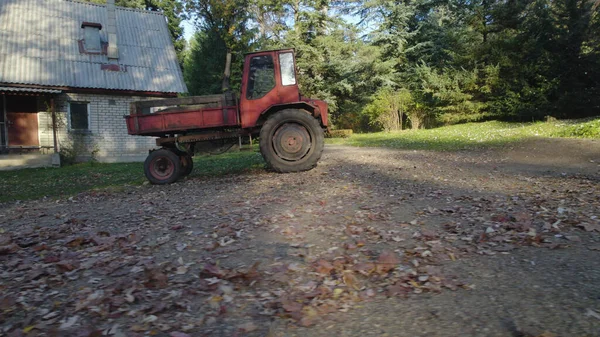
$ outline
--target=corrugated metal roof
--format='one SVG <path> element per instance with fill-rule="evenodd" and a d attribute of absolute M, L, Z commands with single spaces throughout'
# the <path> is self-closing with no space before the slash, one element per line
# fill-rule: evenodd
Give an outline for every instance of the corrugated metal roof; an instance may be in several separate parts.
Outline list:
<path fill-rule="evenodd" d="M 34 93 L 43 93 L 58 94 L 62 92 L 61 90 L 47 89 L 30 88 L 12 87 L 0 87 L 0 92 L 13 92 Z"/>
<path fill-rule="evenodd" d="M 171 40 L 165 17 L 158 13 L 117 7 L 116 13 L 119 56 L 118 63 L 128 70 L 120 72 L 101 70 L 101 64 L 108 64 L 107 55 L 80 54 L 78 41 L 84 39 L 84 31 L 81 27 L 82 22 L 93 22 L 102 24 L 103 28 L 100 32 L 101 41 L 107 42 L 108 38 L 106 33 L 107 15 L 106 6 L 69 0 L 0 0 L 0 83 L 34 84 L 38 85 L 144 91 L 176 93 L 187 91 Z"/>

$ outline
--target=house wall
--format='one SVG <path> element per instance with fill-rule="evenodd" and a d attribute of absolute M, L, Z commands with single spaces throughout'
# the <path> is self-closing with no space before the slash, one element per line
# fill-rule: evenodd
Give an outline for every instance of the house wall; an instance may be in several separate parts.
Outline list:
<path fill-rule="evenodd" d="M 129 102 L 156 98 L 133 96 L 123 96 L 73 93 L 66 93 L 55 97 L 55 107 L 58 123 L 58 137 L 61 148 L 76 148 L 82 160 L 89 159 L 94 150 L 94 157 L 100 162 L 122 162 L 141 161 L 145 160 L 149 149 L 156 148 L 155 137 L 132 136 L 127 134 L 127 127 L 123 116 L 129 114 Z M 89 132 L 70 131 L 68 127 L 68 116 L 69 102 L 89 102 Z M 40 146 L 53 146 L 53 140 L 51 112 L 41 111 L 38 116 L 40 139 Z M 41 102 L 40 107 L 46 104 Z"/>

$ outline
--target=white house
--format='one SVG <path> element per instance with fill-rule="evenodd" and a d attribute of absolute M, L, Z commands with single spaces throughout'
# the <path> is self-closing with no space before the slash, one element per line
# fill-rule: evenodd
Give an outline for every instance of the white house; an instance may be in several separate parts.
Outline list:
<path fill-rule="evenodd" d="M 129 113 L 129 102 L 160 97 L 172 97 L 187 91 L 170 36 L 165 16 L 156 12 L 116 7 L 113 0 L 107 0 L 106 6 L 71 0 L 0 0 L 0 168 L 18 165 L 32 166 L 49 163 L 52 155 L 62 148 L 74 148 L 83 156 L 94 155 L 99 161 L 136 161 L 144 159 L 149 149 L 155 146 L 154 138 L 129 136 L 123 116 Z"/>

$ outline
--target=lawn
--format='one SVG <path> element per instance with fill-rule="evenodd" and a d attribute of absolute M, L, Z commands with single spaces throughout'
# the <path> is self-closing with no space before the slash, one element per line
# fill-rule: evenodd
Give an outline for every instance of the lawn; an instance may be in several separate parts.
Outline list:
<path fill-rule="evenodd" d="M 143 163 L 116 163 L 112 164 L 96 163 L 84 163 L 60 168 L 48 168 L 26 169 L 11 171 L 0 171 L 0 202 L 36 199 L 47 197 L 51 198 L 66 197 L 82 192 L 97 189 L 118 189 L 128 185 L 142 185 L 146 180 L 143 171 Z M 194 158 L 194 169 L 191 175 L 196 177 L 205 176 L 213 176 L 240 173 L 250 170 L 264 168 L 264 162 L 260 154 L 255 151 L 249 152 L 244 151 L 227 153 L 219 156 L 203 156 Z"/>
<path fill-rule="evenodd" d="M 356 134 L 348 138 L 327 139 L 327 144 L 341 144 L 355 146 L 387 147 L 405 149 L 422 149 L 444 151 L 450 151 L 482 147 L 499 146 L 533 137 L 575 137 L 600 138 L 600 117 L 594 120 L 527 123 L 508 123 L 494 121 L 490 122 L 465 124 L 426 130 L 409 130 L 388 133 Z M 67 197 L 82 192 L 97 189 L 119 189 L 127 185 L 142 185 L 145 181 L 142 163 L 93 164 L 84 163 L 60 168 L 25 169 L 14 171 L 0 171 L 0 202 L 37 199 L 46 197 L 51 198 Z M 214 176 L 239 173 L 264 168 L 265 164 L 255 145 L 254 151 L 231 152 L 218 156 L 203 156 L 194 158 L 195 167 L 190 177 Z"/>
<path fill-rule="evenodd" d="M 488 147 L 499 146 L 533 137 L 562 137 L 595 138 L 600 139 L 600 118 L 584 120 L 526 123 L 511 123 L 494 121 L 479 123 L 471 123 L 437 128 L 426 130 L 407 130 L 395 132 L 382 132 L 366 134 L 355 134 L 348 138 L 341 138 L 327 139 L 327 144 L 339 144 L 355 146 L 380 147 L 386 147 L 404 149 L 450 151 Z"/>

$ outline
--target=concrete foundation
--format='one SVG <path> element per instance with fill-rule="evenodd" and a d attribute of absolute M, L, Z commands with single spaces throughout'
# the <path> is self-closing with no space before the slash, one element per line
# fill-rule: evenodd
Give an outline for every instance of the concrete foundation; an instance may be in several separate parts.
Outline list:
<path fill-rule="evenodd" d="M 0 170 L 12 170 L 26 168 L 49 167 L 55 166 L 56 158 L 57 154 L 10 154 L 8 155 L 0 155 Z M 58 166 L 60 163 L 60 159 L 58 159 Z"/>

